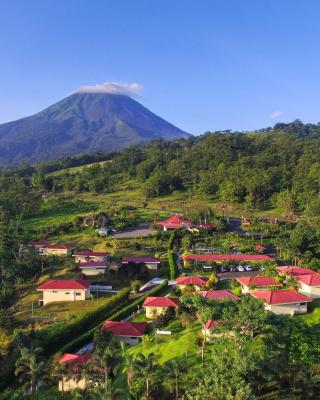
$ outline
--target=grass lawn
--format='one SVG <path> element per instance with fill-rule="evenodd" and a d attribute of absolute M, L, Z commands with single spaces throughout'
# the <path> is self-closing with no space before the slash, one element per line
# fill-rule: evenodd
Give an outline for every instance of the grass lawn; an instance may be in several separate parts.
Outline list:
<path fill-rule="evenodd" d="M 296 317 L 302 319 L 304 322 L 315 330 L 315 332 L 320 333 L 320 299 L 314 299 L 312 303 L 308 305 L 309 312 L 306 314 L 298 316 Z"/>

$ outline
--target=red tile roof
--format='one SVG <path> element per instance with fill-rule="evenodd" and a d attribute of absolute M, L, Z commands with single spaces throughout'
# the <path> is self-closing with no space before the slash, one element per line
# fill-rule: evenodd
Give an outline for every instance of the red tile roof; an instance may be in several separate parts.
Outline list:
<path fill-rule="evenodd" d="M 269 290 L 267 291 L 255 291 L 251 293 L 252 296 L 262 300 L 269 304 L 287 304 L 292 303 L 311 302 L 312 299 L 294 290 Z"/>
<path fill-rule="evenodd" d="M 81 251 L 83 252 L 79 252 L 75 254 L 74 255 L 74 256 L 93 257 L 105 257 L 110 256 L 110 253 L 104 252 L 97 252 L 85 251 Z"/>
<path fill-rule="evenodd" d="M 255 250 L 260 251 L 265 251 L 266 249 L 266 247 L 262 245 L 257 245 L 253 248 L 255 248 Z"/>
<path fill-rule="evenodd" d="M 198 276 L 188 276 L 186 277 L 178 277 L 176 280 L 176 284 L 179 285 L 186 285 L 203 286 L 207 283 L 208 279 L 209 278 Z"/>
<path fill-rule="evenodd" d="M 273 258 L 266 255 L 262 255 L 240 254 L 191 254 L 189 255 L 184 256 L 180 257 L 184 260 L 205 261 L 213 261 L 217 262 L 228 261 L 248 261 L 246 262 L 255 261 L 274 261 L 274 259 Z"/>
<path fill-rule="evenodd" d="M 29 246 L 40 247 L 46 247 L 50 244 L 49 243 L 44 241 L 39 241 L 33 240 L 29 242 L 28 243 Z"/>
<path fill-rule="evenodd" d="M 203 297 L 210 300 L 239 300 L 239 297 L 227 290 L 211 290 L 207 291 L 200 291 L 199 294 Z"/>
<path fill-rule="evenodd" d="M 164 227 L 173 229 L 177 228 L 181 228 L 187 225 L 187 226 L 192 224 L 192 221 L 190 220 L 180 218 L 176 216 L 173 216 L 163 221 L 157 221 L 156 224 L 164 226 Z"/>
<path fill-rule="evenodd" d="M 236 278 L 237 281 L 242 284 L 246 286 L 252 285 L 258 287 L 277 286 L 281 286 L 281 284 L 274 279 L 270 277 L 264 276 L 252 276 L 248 277 L 242 277 Z"/>
<path fill-rule="evenodd" d="M 219 324 L 219 322 L 217 321 L 211 320 L 211 319 L 209 320 L 205 323 L 203 327 L 208 330 L 212 330 L 216 328 Z"/>
<path fill-rule="evenodd" d="M 297 266 L 280 266 L 275 269 L 279 270 L 277 271 L 283 274 L 289 274 L 293 276 L 304 275 L 311 274 L 315 274 L 317 273 L 310 269 Z"/>
<path fill-rule="evenodd" d="M 135 263 L 154 263 L 158 264 L 162 261 L 158 258 L 152 257 L 124 257 L 122 261 L 122 264 Z"/>
<path fill-rule="evenodd" d="M 178 307 L 179 303 L 180 303 L 178 298 L 162 297 L 148 297 L 144 300 L 143 307 L 161 307 L 159 308 L 166 307 Z"/>
<path fill-rule="evenodd" d="M 95 261 L 97 262 L 91 261 L 93 262 L 83 262 L 79 264 L 79 268 L 105 268 L 107 267 L 107 263 L 104 261 Z"/>
<path fill-rule="evenodd" d="M 80 366 L 84 366 L 91 358 L 92 360 L 92 354 L 89 353 L 77 354 L 66 353 L 62 355 L 58 363 L 61 364 L 71 364 L 69 363 L 75 364 Z"/>
<path fill-rule="evenodd" d="M 50 280 L 44 283 L 37 288 L 37 290 L 55 290 L 53 289 L 62 290 L 68 289 L 72 290 L 81 289 L 86 289 L 90 286 L 91 282 L 92 281 L 84 280 L 76 280 L 70 279 L 68 280 Z"/>
<path fill-rule="evenodd" d="M 147 323 L 141 322 L 129 322 L 121 321 L 123 322 L 113 321 L 106 321 L 103 326 L 103 329 L 106 330 L 111 331 L 114 335 L 119 336 L 137 336 L 139 337 L 143 335 L 146 329 L 147 325 Z"/>
<path fill-rule="evenodd" d="M 308 286 L 320 286 L 320 275 L 316 273 L 311 273 L 313 274 L 301 275 L 297 276 L 297 280 L 302 283 Z"/>

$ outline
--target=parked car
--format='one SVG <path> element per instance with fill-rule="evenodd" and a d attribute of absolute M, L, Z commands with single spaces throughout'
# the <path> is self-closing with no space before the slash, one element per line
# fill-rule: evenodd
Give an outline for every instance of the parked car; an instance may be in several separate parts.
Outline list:
<path fill-rule="evenodd" d="M 236 267 L 237 271 L 240 272 L 244 272 L 245 270 L 243 266 L 239 265 L 240 266 Z"/>
<path fill-rule="evenodd" d="M 252 266 L 248 265 L 244 266 L 245 270 L 248 271 L 253 271 L 253 270 Z"/>
<path fill-rule="evenodd" d="M 227 268 L 223 267 L 221 267 L 220 270 L 221 273 L 224 273 L 228 272 Z"/>

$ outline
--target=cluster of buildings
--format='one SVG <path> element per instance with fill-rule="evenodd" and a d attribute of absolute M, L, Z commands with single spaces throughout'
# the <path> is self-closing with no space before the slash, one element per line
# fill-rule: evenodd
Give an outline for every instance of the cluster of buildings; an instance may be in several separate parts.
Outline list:
<path fill-rule="evenodd" d="M 186 229 L 192 232 L 196 232 L 202 229 L 212 230 L 216 228 L 216 225 L 212 223 L 208 223 L 207 221 L 201 222 L 198 223 L 191 220 L 185 219 L 175 215 L 163 221 L 156 221 L 155 225 L 159 226 L 160 227 L 165 231 L 167 231 L 179 229 Z"/>

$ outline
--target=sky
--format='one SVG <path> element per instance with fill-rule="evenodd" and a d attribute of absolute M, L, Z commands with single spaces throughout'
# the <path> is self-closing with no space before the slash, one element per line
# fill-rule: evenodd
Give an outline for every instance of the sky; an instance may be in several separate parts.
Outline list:
<path fill-rule="evenodd" d="M 16 119 L 36 113 L 72 93 L 79 87 L 121 87 L 152 111 L 193 135 L 218 130 L 250 130 L 271 126 L 278 122 L 289 122 L 295 119 L 316 123 L 320 120 L 320 1 L 314 0 L 190 0 L 11 0 L 0 4 L 0 123 Z"/>

